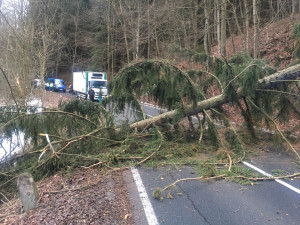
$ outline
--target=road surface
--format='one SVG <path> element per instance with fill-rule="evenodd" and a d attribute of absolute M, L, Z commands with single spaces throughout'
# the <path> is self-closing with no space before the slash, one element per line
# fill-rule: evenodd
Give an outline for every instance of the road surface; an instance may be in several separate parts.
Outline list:
<path fill-rule="evenodd" d="M 136 224 L 141 225 L 147 224 L 152 225 L 158 224 L 183 225 L 250 225 L 255 224 L 262 225 L 266 224 L 271 225 L 300 225 L 300 179 L 293 179 L 261 182 L 252 186 L 244 186 L 225 180 L 220 180 L 208 182 L 198 181 L 187 181 L 181 182 L 176 185 L 176 189 L 172 189 L 171 192 L 173 199 L 167 199 L 167 192 L 164 193 L 164 200 L 160 201 L 155 199 L 152 194 L 156 188 L 163 188 L 172 183 L 178 179 L 198 176 L 197 172 L 189 167 L 183 167 L 170 166 L 152 169 L 140 167 L 134 168 L 125 175 L 131 199 L 134 209 L 134 217 Z M 246 160 L 240 165 L 252 169 L 258 173 L 262 173 L 268 176 L 275 170 L 282 170 L 292 173 L 300 172 L 299 166 L 294 162 L 292 158 L 279 150 L 270 148 L 270 152 L 264 152 L 259 156 Z M 145 105 L 144 110 L 149 118 L 165 111 L 150 105 Z M 126 114 L 118 115 L 119 122 L 126 117 L 130 121 L 134 120 L 129 108 Z"/>

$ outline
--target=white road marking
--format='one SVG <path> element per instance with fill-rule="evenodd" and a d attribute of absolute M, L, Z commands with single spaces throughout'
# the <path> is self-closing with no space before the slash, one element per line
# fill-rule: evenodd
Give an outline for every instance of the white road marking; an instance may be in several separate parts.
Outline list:
<path fill-rule="evenodd" d="M 273 177 L 272 175 L 262 170 L 247 162 L 243 161 L 242 162 L 242 163 L 251 168 L 264 175 L 268 177 Z M 275 181 L 281 184 L 299 194 L 300 194 L 300 190 L 297 188 L 296 188 L 289 184 L 281 180 L 277 179 L 275 179 Z"/>
<path fill-rule="evenodd" d="M 133 167 L 131 169 L 132 174 L 138 190 L 146 216 L 147 220 L 149 225 L 159 225 L 158 221 L 152 206 L 151 204 L 145 188 L 142 181 L 139 173 L 137 169 Z"/>
<path fill-rule="evenodd" d="M 146 116 L 150 118 L 154 117 L 150 115 L 145 113 Z M 135 111 L 134 109 L 133 109 L 129 107 L 128 109 L 133 110 L 131 111 Z M 137 110 L 136 111 L 138 112 L 143 113 L 141 111 Z"/>

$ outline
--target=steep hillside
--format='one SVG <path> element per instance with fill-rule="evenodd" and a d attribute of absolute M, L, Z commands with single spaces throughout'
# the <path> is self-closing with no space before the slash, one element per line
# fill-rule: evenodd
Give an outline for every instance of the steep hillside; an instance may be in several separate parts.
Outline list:
<path fill-rule="evenodd" d="M 291 63 L 295 60 L 292 56 L 292 54 L 295 48 L 295 41 L 290 37 L 292 29 L 295 24 L 300 22 L 300 14 L 296 14 L 294 18 L 290 17 L 279 21 L 274 21 L 264 25 L 260 31 L 260 50 L 261 58 L 268 60 L 270 64 L 279 68 L 280 69 L 286 68 Z M 226 47 L 226 51 L 227 57 L 231 57 L 233 55 L 238 52 L 245 52 L 245 35 L 241 35 L 239 36 L 235 35 L 227 39 Z M 251 52 L 253 48 L 253 29 L 250 29 L 250 44 L 249 42 L 250 52 Z M 216 45 L 212 50 L 213 55 L 218 55 L 217 52 L 218 48 Z"/>

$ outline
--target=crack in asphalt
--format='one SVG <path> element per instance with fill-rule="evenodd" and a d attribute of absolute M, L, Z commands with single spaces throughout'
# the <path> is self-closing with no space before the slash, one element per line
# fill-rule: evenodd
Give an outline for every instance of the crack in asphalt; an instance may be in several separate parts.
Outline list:
<path fill-rule="evenodd" d="M 193 201 L 190 197 L 188 193 L 183 189 L 183 187 L 178 184 L 177 184 L 178 186 L 185 195 L 186 193 L 187 198 L 191 203 L 194 209 L 198 214 L 200 216 L 201 216 L 208 225 L 212 225 L 211 224 L 206 218 L 200 211 L 196 206 Z M 170 172 L 169 170 L 168 172 L 169 174 L 172 179 L 175 180 L 175 179 L 171 173 Z"/>

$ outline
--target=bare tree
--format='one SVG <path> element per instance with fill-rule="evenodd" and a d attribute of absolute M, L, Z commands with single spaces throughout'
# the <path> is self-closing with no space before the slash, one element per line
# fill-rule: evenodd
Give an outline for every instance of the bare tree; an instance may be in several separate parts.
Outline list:
<path fill-rule="evenodd" d="M 258 4 L 259 0 L 253 0 L 253 19 L 254 35 L 253 52 L 253 58 L 255 59 L 259 58 L 259 25 L 259 19 Z"/>
<path fill-rule="evenodd" d="M 250 36 L 249 32 L 249 28 L 250 12 L 248 2 L 248 0 L 244 0 L 245 16 L 245 46 L 246 52 L 249 54 L 250 53 L 249 48 L 249 36 Z"/>
<path fill-rule="evenodd" d="M 221 37 L 220 42 L 220 54 L 224 57 L 226 57 L 226 36 L 227 32 L 226 25 L 226 14 L 227 4 L 227 0 L 222 0 L 221 11 L 221 17 L 220 21 L 221 25 L 220 36 Z"/>
<path fill-rule="evenodd" d="M 209 70 L 209 61 L 211 53 L 211 44 L 210 42 L 211 38 L 210 21 L 210 14 L 211 2 L 207 0 L 204 1 L 204 5 L 205 23 L 204 41 L 204 46 L 205 52 L 208 57 L 207 56 L 207 60 L 206 67 L 207 65 L 207 70 Z"/>

